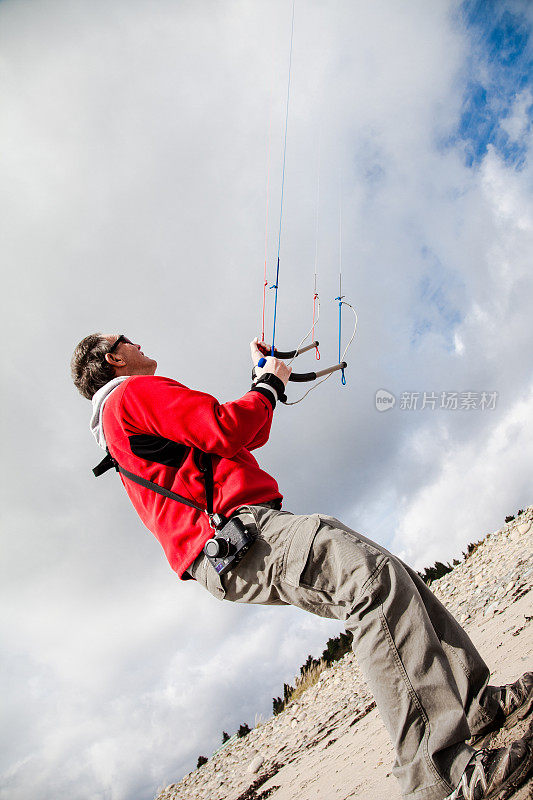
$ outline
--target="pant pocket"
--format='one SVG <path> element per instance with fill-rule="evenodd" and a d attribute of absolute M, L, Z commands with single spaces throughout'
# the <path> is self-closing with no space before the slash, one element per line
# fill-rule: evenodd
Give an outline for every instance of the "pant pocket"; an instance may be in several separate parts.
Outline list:
<path fill-rule="evenodd" d="M 284 555 L 281 577 L 284 582 L 293 587 L 298 588 L 300 584 L 300 579 L 308 560 L 310 551 L 321 521 L 318 514 L 306 516 L 301 515 L 294 517 L 287 538 L 287 544 Z"/>
<path fill-rule="evenodd" d="M 347 612 L 351 609 L 372 576 L 386 557 L 385 552 L 369 540 L 345 526 L 340 529 L 338 521 L 320 514 L 316 514 L 308 517 L 296 517 L 288 542 L 284 570 L 285 584 L 307 593 L 307 597 L 320 598 L 323 603 L 335 606 Z"/>

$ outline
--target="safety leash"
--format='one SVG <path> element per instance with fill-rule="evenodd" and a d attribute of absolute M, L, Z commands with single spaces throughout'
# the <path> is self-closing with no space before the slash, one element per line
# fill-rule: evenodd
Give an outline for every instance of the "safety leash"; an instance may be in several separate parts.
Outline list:
<path fill-rule="evenodd" d="M 130 480 L 163 496 L 193 508 L 208 515 L 210 527 L 217 529 L 225 522 L 224 518 L 220 515 L 213 513 L 213 499 L 214 483 L 212 463 L 211 457 L 201 451 L 195 451 L 200 454 L 198 465 L 204 476 L 206 499 L 206 508 L 156 483 L 135 474 L 121 466 L 108 450 L 106 455 L 92 471 L 96 478 L 113 468 Z"/>
<path fill-rule="evenodd" d="M 319 233 L 319 218 L 320 196 L 320 175 L 321 153 L 321 131 L 320 129 L 318 146 L 317 169 L 317 188 L 316 203 L 315 236 L 315 253 L 314 276 L 313 309 L 312 334 L 312 341 L 315 342 L 315 327 L 318 322 L 320 314 L 320 302 L 318 290 L 318 255 Z M 315 356 L 316 360 L 320 360 L 321 356 L 317 344 L 315 351 Z"/>
<path fill-rule="evenodd" d="M 320 359 L 319 343 L 315 338 L 315 331 L 320 315 L 320 299 L 318 289 L 318 244 L 320 192 L 321 130 L 319 138 L 317 162 L 317 181 L 315 239 L 315 258 L 312 327 L 294 350 L 284 351 L 278 350 L 275 345 L 278 302 L 281 242 L 288 129 L 295 13 L 295 0 L 293 0 L 291 26 L 283 151 L 280 210 L 275 281 L 269 288 L 275 290 L 273 317 L 272 342 L 266 346 L 264 338 L 267 277 L 267 257 L 268 195 L 270 164 L 270 122 L 269 126 L 269 142 L 267 176 L 267 209 L 265 227 L 265 259 L 263 285 L 262 340 L 259 346 L 262 356 L 256 365 L 261 368 L 265 365 L 267 354 L 283 360 L 290 359 L 289 364 L 299 355 L 314 348 L 316 360 Z M 341 371 L 341 385 L 346 385 L 345 370 L 348 366 L 344 359 L 356 333 L 357 325 L 357 315 L 354 308 L 344 300 L 342 292 L 342 196 L 341 176 L 339 168 L 339 294 L 335 299 L 338 303 L 338 363 L 325 369 L 303 373 L 290 372 L 289 382 L 303 382 L 318 381 L 298 401 L 288 403 L 285 397 L 279 399 L 287 405 L 293 405 L 301 401 L 315 388 L 327 379 L 335 372 Z M 348 343 L 342 353 L 342 306 L 348 306 L 354 314 L 354 330 Z M 311 335 L 312 341 L 310 345 L 303 346 Z"/>
<path fill-rule="evenodd" d="M 295 0 L 293 0 L 292 9 L 291 35 L 290 42 L 289 64 L 286 110 L 282 174 L 280 212 L 277 259 L 276 276 L 275 282 L 271 288 L 275 288 L 275 295 L 272 342 L 271 347 L 271 356 L 274 356 L 275 350 L 275 341 L 279 277 L 280 259 L 281 237 L 283 210 L 284 187 L 286 158 L 288 121 L 289 111 L 290 89 L 293 44 L 294 22 Z"/>

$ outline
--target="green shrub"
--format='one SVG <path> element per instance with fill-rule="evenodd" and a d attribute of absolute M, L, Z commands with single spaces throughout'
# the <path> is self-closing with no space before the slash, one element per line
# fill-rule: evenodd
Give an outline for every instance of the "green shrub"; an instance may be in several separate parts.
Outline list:
<path fill-rule="evenodd" d="M 283 698 L 279 697 L 273 699 L 273 714 L 277 715 L 294 699 L 300 696 L 303 692 L 302 683 L 305 682 L 309 686 L 316 682 L 321 671 L 336 661 L 340 660 L 344 655 L 350 651 L 353 639 L 352 633 L 345 633 L 341 632 L 338 636 L 330 638 L 320 658 L 315 659 L 309 654 L 305 663 L 300 668 L 300 678 L 296 682 L 296 688 L 288 684 L 284 684 L 284 689 Z"/>
<path fill-rule="evenodd" d="M 466 553 L 464 552 L 463 551 L 463 556 L 464 560 L 467 560 L 477 549 L 482 543 L 483 540 L 479 540 L 478 542 L 471 543 L 468 545 Z"/>
<path fill-rule="evenodd" d="M 426 567 L 423 573 L 419 572 L 417 573 L 428 586 L 435 580 L 452 571 L 454 566 L 437 561 L 432 567 Z"/>
<path fill-rule="evenodd" d="M 292 686 L 288 684 L 284 684 L 283 697 L 273 698 L 273 714 L 276 715 L 280 713 L 288 703 L 291 695 L 294 690 Z"/>

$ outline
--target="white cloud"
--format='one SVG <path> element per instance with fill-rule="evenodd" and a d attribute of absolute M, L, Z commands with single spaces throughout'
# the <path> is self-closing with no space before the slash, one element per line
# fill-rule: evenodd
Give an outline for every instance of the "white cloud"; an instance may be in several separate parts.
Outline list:
<path fill-rule="evenodd" d="M 533 101 L 533 97 L 530 89 L 526 89 L 519 93 L 512 107 L 511 113 L 500 122 L 500 126 L 509 136 L 512 142 L 519 142 L 527 132 L 530 125 L 530 114 Z"/>
<path fill-rule="evenodd" d="M 515 400 L 496 426 L 475 439 L 453 443 L 448 440 L 445 429 L 441 431 L 441 437 L 437 438 L 433 429 L 420 430 L 418 438 L 410 445 L 423 451 L 425 458 L 434 459 L 439 465 L 438 475 L 405 501 L 402 508 L 401 521 L 395 535 L 393 549 L 405 560 L 419 569 L 432 564 L 437 560 L 445 561 L 460 557 L 469 542 L 476 541 L 487 533 L 502 526 L 505 516 L 531 503 L 530 488 L 530 477 L 533 466 L 533 432 L 531 425 L 533 410 L 533 385 L 524 395 Z"/>
<path fill-rule="evenodd" d="M 6 402 L 3 594 L 8 700 L 2 797 L 151 797 L 157 786 L 175 780 L 218 744 L 221 731 L 269 714 L 272 701 L 311 651 L 315 656 L 338 627 L 292 609 L 252 608 L 220 604 L 197 587 L 178 584 L 156 543 L 137 520 L 113 475 L 94 482 L 89 469 L 99 458 L 87 429 L 89 407 L 76 397 L 68 379 L 67 361 L 76 342 L 91 329 L 115 330 L 136 336 L 160 361 L 160 371 L 228 400 L 248 388 L 248 341 L 258 332 L 262 288 L 267 130 L 272 93 L 269 265 L 272 270 L 277 241 L 290 8 L 284 3 L 79 2 L 3 3 L 0 7 L 3 54 L 2 207 L 6 328 L 14 334 L 5 353 Z M 262 465 L 276 475 L 291 511 L 331 513 L 418 562 L 450 557 L 470 540 L 499 525 L 504 515 L 529 502 L 531 398 L 531 166 L 513 171 L 491 149 L 477 171 L 465 168 L 460 147 L 443 147 L 461 114 L 461 68 L 469 54 L 469 40 L 451 16 L 457 3 L 416 1 L 407 8 L 387 2 L 297 7 L 288 139 L 278 345 L 293 345 L 311 325 L 318 139 L 321 134 L 319 273 L 322 313 L 319 331 L 323 363 L 336 360 L 339 170 L 342 182 L 344 292 L 359 312 L 359 330 L 349 356 L 346 388 L 333 378 L 293 409 L 277 409 L 271 443 L 258 454 Z M 375 412 L 375 390 L 383 387 L 397 394 L 409 390 L 497 390 L 499 405 L 491 414 Z M 503 124 L 510 136 L 526 141 L 524 94 Z"/>

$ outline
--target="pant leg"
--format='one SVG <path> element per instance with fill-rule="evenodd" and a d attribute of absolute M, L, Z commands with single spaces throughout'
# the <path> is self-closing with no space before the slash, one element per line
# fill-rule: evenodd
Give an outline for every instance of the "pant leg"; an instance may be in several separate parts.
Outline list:
<path fill-rule="evenodd" d="M 210 592 L 235 602 L 254 602 L 264 604 L 291 604 L 321 616 L 343 620 L 354 636 L 354 649 L 396 750 L 395 772 L 404 795 L 419 800 L 441 800 L 453 790 L 473 752 L 465 743 L 470 731 L 462 699 L 447 652 L 442 645 L 415 582 L 404 565 L 387 551 L 333 518 L 320 515 L 302 516 L 251 506 L 259 531 L 258 539 L 240 564 L 221 579 L 204 560 L 190 568 L 195 578 L 206 585 L 206 576 L 211 579 Z M 461 638 L 460 647 L 472 661 L 481 660 L 473 647 Z M 460 645 L 451 637 L 447 649 Z"/>
<path fill-rule="evenodd" d="M 436 634 L 448 658 L 463 705 L 471 734 L 477 733 L 493 720 L 497 713 L 499 705 L 488 684 L 490 677 L 490 670 L 479 654 L 466 632 L 414 570 L 403 564 L 413 581 L 425 607 Z"/>

